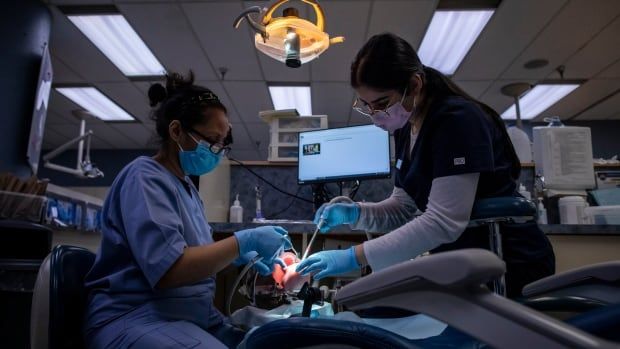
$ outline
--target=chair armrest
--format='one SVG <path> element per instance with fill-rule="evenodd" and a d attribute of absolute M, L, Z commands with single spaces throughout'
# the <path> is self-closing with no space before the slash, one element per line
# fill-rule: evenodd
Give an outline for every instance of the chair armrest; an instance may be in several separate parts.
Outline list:
<path fill-rule="evenodd" d="M 599 282 L 604 283 L 620 283 L 620 260 L 608 262 L 600 263 L 578 268 L 554 275 L 538 280 L 525 286 L 522 293 L 526 297 L 531 297 L 552 291 L 585 283 Z"/>

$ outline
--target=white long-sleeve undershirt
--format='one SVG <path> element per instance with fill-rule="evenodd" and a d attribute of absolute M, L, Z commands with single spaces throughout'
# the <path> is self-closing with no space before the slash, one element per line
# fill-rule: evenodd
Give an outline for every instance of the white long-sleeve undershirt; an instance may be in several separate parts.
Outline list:
<path fill-rule="evenodd" d="M 417 209 L 414 201 L 403 189 L 395 187 L 391 196 L 385 200 L 377 203 L 360 203 L 360 216 L 356 224 L 350 225 L 354 229 L 365 230 L 371 232 L 391 232 L 380 237 L 364 242 L 364 252 L 370 266 L 376 271 L 400 262 L 408 260 L 443 244 L 455 241 L 468 226 L 478 184 L 479 173 L 464 174 L 437 178 L 433 180 L 426 211 L 416 217 Z"/>

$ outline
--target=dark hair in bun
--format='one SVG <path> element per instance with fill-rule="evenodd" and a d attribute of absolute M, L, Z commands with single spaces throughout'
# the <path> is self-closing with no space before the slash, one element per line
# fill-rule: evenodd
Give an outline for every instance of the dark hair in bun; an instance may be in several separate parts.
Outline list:
<path fill-rule="evenodd" d="M 159 83 L 152 84 L 148 91 L 148 95 L 151 107 L 156 107 L 153 111 L 151 117 L 155 122 L 157 132 L 163 143 L 169 139 L 168 129 L 171 122 L 178 119 L 185 129 L 190 129 L 195 125 L 204 121 L 205 116 L 204 111 L 209 108 L 217 108 L 227 113 L 227 110 L 216 95 L 209 89 L 198 85 L 194 85 L 194 75 L 191 70 L 186 78 L 178 73 L 168 73 L 165 77 L 165 87 Z"/>

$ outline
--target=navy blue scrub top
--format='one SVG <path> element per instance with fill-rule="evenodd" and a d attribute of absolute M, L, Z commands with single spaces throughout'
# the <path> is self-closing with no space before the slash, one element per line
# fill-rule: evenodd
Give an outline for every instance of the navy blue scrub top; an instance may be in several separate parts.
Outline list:
<path fill-rule="evenodd" d="M 125 167 L 116 178 L 105 201 L 102 213 L 102 241 L 93 266 L 86 277 L 86 284 L 89 294 L 85 328 L 87 332 L 102 326 L 140 307 L 156 314 L 167 314 L 168 320 L 187 320 L 206 328 L 222 322 L 223 317 L 213 305 L 215 290 L 215 278 L 210 277 L 191 285 L 168 289 L 159 289 L 155 287 L 161 278 L 181 255 L 186 247 L 213 243 L 210 227 L 206 221 L 203 204 L 195 187 L 187 177 L 184 183 L 151 157 L 140 157 Z"/>
<path fill-rule="evenodd" d="M 448 96 L 431 104 L 423 122 L 413 149 L 409 157 L 411 127 L 409 123 L 395 133 L 395 148 L 396 162 L 395 185 L 405 190 L 414 200 L 421 211 L 425 211 L 427 206 L 433 179 L 448 176 L 470 173 L 480 173 L 475 199 L 511 196 L 519 196 L 516 183 L 520 173 L 520 166 L 515 168 L 511 160 L 511 144 L 506 132 L 483 111 L 478 105 L 459 96 Z M 554 273 L 555 267 L 553 250 L 547 238 L 534 222 L 526 224 L 503 224 L 502 229 L 504 259 L 507 264 L 506 280 L 509 296 L 518 296 L 524 285 Z M 455 242 L 442 245 L 431 251 L 432 253 L 464 248 L 489 248 L 487 227 L 467 228 Z"/>
<path fill-rule="evenodd" d="M 482 111 L 478 105 L 458 96 L 450 96 L 435 102 L 430 106 L 417 137 L 417 141 L 409 158 L 411 124 L 407 123 L 404 127 L 395 132 L 396 168 L 395 185 L 405 190 L 414 200 L 420 210 L 425 211 L 432 183 L 435 178 L 470 173 L 481 173 L 475 199 L 516 195 L 516 180 L 519 175 L 519 169 L 514 169 L 510 156 L 510 141 L 489 116 Z"/>

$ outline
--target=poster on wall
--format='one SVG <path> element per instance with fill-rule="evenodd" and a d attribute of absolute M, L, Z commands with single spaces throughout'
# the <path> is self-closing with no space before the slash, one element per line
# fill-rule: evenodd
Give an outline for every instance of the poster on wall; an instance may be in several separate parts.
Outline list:
<path fill-rule="evenodd" d="M 53 73 L 51 61 L 47 44 L 44 49 L 37 86 L 34 108 L 27 152 L 27 159 L 32 171 L 33 175 L 37 174 L 43 140 L 45 123 L 47 114 L 49 97 L 51 89 Z"/>

